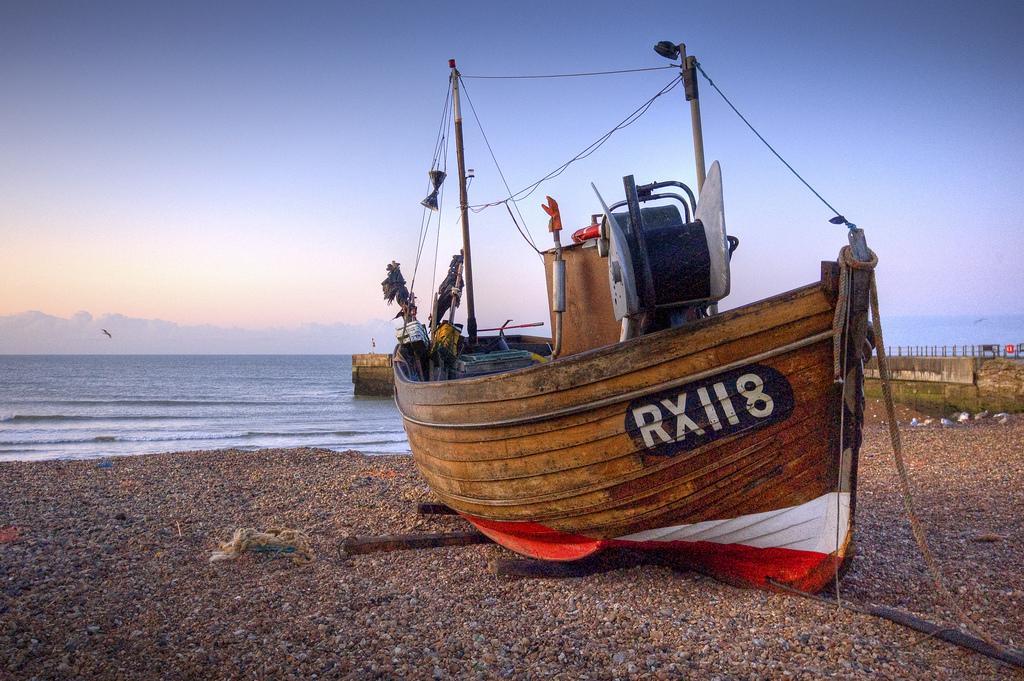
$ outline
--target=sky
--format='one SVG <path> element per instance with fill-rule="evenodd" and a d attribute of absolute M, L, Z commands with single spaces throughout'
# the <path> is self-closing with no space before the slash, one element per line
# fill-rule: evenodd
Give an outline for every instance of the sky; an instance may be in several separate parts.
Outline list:
<path fill-rule="evenodd" d="M 385 306 L 379 289 L 387 262 L 398 260 L 424 300 L 460 245 L 452 149 L 440 237 L 430 231 L 418 270 L 416 256 L 426 184 L 453 57 L 465 76 L 558 73 L 667 65 L 650 47 L 659 40 L 683 42 L 737 107 L 820 193 L 861 228 L 880 259 L 878 275 L 884 315 L 987 315 L 1024 313 L 1020 226 L 1024 180 L 1024 81 L 1018 74 L 1024 55 L 1024 4 L 1018 2 L 648 3 L 638 12 L 618 3 L 104 3 L 4 2 L 0 7 L 0 302 L 1 329 L 32 328 L 31 319 L 92 320 L 158 320 L 178 326 L 228 329 L 238 352 L 255 351 L 268 331 L 332 327 L 384 334 L 395 310 Z M 817 280 L 820 260 L 832 259 L 845 242 L 844 228 L 827 224 L 831 213 L 766 150 L 702 79 L 700 88 L 707 160 L 722 163 L 727 229 L 741 241 L 732 266 L 733 291 L 722 307 L 733 307 Z M 528 185 L 591 143 L 671 80 L 672 70 L 623 75 L 551 80 L 466 80 L 466 89 L 512 189 Z M 598 207 L 588 184 L 595 182 L 607 199 L 619 198 L 623 175 L 695 183 L 688 109 L 679 88 L 660 98 L 641 119 L 519 204 L 535 240 L 545 248 L 550 242 L 540 204 L 548 193 L 559 201 L 567 228 L 586 225 Z M 500 206 L 471 216 L 477 315 L 481 327 L 548 319 L 543 267 Z M 467 165 L 475 169 L 470 201 L 505 199 L 504 187 L 465 100 Z M 338 352 L 360 351 L 366 343 L 338 335 Z M 283 332 L 280 351 L 307 348 Z M 182 348 L 214 352 L 200 338 Z M 69 344 L 70 351 L 93 352 L 95 344 Z M 38 348 L 45 348 L 45 324 L 38 327 Z M 133 348 L 158 348 L 139 337 Z"/>

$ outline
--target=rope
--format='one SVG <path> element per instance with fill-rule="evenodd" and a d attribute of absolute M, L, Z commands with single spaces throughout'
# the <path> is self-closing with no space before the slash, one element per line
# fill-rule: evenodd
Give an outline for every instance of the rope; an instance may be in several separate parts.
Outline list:
<path fill-rule="evenodd" d="M 850 230 L 857 226 L 850 222 L 841 214 L 796 171 L 754 127 L 738 110 L 702 68 L 700 62 L 694 62 L 697 69 L 702 74 L 709 84 L 722 98 L 733 111 L 762 142 L 790 171 L 796 177 L 825 205 L 836 215 L 830 220 L 831 224 L 845 224 Z"/>
<path fill-rule="evenodd" d="M 654 71 L 676 68 L 679 68 L 680 64 L 672 64 L 665 66 L 627 69 L 604 71 L 557 74 L 537 75 L 462 75 L 462 78 L 481 79 L 543 79 L 596 76 Z"/>
<path fill-rule="evenodd" d="M 969 616 L 946 586 L 941 570 L 931 550 L 922 524 L 917 514 L 910 481 L 902 449 L 902 445 L 889 380 L 889 373 L 879 309 L 875 270 L 878 260 L 877 255 L 869 249 L 870 260 L 861 262 L 854 258 L 850 247 L 846 246 L 840 252 L 841 277 L 850 270 L 860 270 L 869 272 L 869 297 L 872 323 L 874 331 L 879 373 L 895 465 L 899 475 L 901 496 L 910 522 L 912 534 L 929 570 L 934 587 L 966 626 L 992 647 L 1005 652 L 1004 647 L 999 644 Z M 840 298 L 844 297 L 840 288 Z"/>
<path fill-rule="evenodd" d="M 851 269 L 862 270 L 873 270 L 877 266 L 878 258 L 869 248 L 870 260 L 862 262 L 853 257 L 851 247 L 846 246 L 841 249 L 839 256 L 840 270 L 839 293 L 832 327 L 833 333 L 833 370 L 835 382 L 839 383 L 843 382 L 845 376 L 841 364 L 845 351 L 842 345 L 842 331 L 849 322 L 849 297 L 850 279 L 849 274 Z"/>
<path fill-rule="evenodd" d="M 847 246 L 840 250 L 839 259 L 841 264 L 837 303 L 832 326 L 833 338 L 833 370 L 835 382 L 842 384 L 841 399 L 843 406 L 840 411 L 839 460 L 839 471 L 844 470 L 846 451 L 845 433 L 846 402 L 848 387 L 845 378 L 847 374 L 848 356 L 843 341 L 847 338 L 851 319 L 851 309 L 849 304 L 850 292 L 850 278 L 849 273 L 851 269 L 873 269 L 877 264 L 877 258 L 872 252 L 870 261 L 862 262 L 852 257 L 852 249 Z M 837 522 L 836 535 L 836 571 L 834 575 L 834 584 L 837 606 L 843 607 L 840 588 L 839 571 L 840 559 L 838 552 L 840 541 L 840 527 Z M 841 513 L 842 476 L 837 478 L 836 493 L 836 505 L 837 519 Z"/>
<path fill-rule="evenodd" d="M 839 607 L 855 613 L 884 619 L 894 623 L 927 634 L 917 640 L 911 645 L 916 646 L 928 639 L 935 638 L 956 645 L 998 661 L 1018 668 L 1024 667 L 1023 656 L 1018 652 L 1004 647 L 989 645 L 962 632 L 957 628 L 943 628 L 898 610 L 884 606 L 873 605 L 867 606 L 846 601 Z M 767 582 L 778 589 L 830 606 L 832 602 L 821 596 L 791 586 L 768 577 Z"/>
<path fill-rule="evenodd" d="M 228 542 L 221 544 L 220 548 L 209 557 L 210 562 L 215 562 L 234 559 L 247 551 L 267 553 L 289 553 L 293 562 L 297 565 L 303 565 L 312 562 L 315 556 L 310 545 L 308 536 L 300 530 L 273 527 L 264 532 L 251 528 L 237 528 Z"/>

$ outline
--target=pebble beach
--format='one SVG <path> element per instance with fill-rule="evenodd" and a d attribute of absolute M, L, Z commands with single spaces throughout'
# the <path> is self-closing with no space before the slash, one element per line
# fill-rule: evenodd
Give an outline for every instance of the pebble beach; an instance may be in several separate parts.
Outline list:
<path fill-rule="evenodd" d="M 0 463 L 0 679 L 549 678 L 582 679 L 673 678 L 920 678 L 963 679 L 1021 678 L 1019 670 L 883 620 L 790 595 L 734 588 L 698 574 L 647 563 L 631 552 L 603 554 L 601 573 L 565 580 L 498 577 L 488 571 L 488 562 L 515 555 L 492 544 L 352 556 L 339 551 L 345 536 L 468 530 L 458 517 L 416 515 L 415 503 L 432 500 L 408 456 L 369 456 L 312 449 L 184 452 L 95 460 Z M 982 420 L 952 427 L 901 428 L 919 511 L 932 547 L 959 604 L 999 642 L 1024 647 L 1024 572 L 1020 564 L 1024 523 L 1024 416 L 1003 424 Z M 955 616 L 935 591 L 909 531 L 885 428 L 875 416 L 866 426 L 858 487 L 856 556 L 841 585 L 841 598 L 857 603 L 894 606 L 939 624 L 955 625 Z M 285 557 L 247 553 L 237 559 L 211 563 L 208 558 L 237 527 L 299 528 L 309 535 L 316 559 L 300 566 Z"/>

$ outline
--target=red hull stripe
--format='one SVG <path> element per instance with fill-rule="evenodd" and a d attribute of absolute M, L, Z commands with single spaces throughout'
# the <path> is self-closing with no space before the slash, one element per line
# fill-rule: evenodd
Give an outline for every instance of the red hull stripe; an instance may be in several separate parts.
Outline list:
<path fill-rule="evenodd" d="M 510 522 L 489 520 L 468 515 L 463 516 L 476 526 L 481 532 L 496 542 L 512 550 L 529 557 L 552 561 L 570 561 L 582 559 L 595 553 L 606 545 L 605 541 L 557 531 L 534 522 Z"/>
<path fill-rule="evenodd" d="M 729 544 L 700 541 L 653 541 L 601 540 L 557 531 L 534 522 L 505 522 L 465 516 L 472 523 L 494 541 L 514 551 L 533 558 L 552 561 L 569 561 L 582 559 L 610 546 L 655 551 L 686 567 L 703 572 L 729 583 L 771 589 L 773 581 L 811 592 L 820 591 L 834 576 L 838 563 L 834 556 L 818 552 L 774 547 L 761 548 L 740 544 Z"/>

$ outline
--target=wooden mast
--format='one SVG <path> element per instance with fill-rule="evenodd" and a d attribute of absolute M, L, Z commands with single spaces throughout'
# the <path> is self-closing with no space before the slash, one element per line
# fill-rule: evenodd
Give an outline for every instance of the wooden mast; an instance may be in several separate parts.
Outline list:
<path fill-rule="evenodd" d="M 706 171 L 701 119 L 696 72 L 696 58 L 692 56 L 687 56 L 684 42 L 677 46 L 681 63 L 681 72 L 683 80 L 686 99 L 690 104 L 691 119 L 698 195 L 705 181 Z"/>
<path fill-rule="evenodd" d="M 464 260 L 463 265 L 463 277 L 464 281 L 467 307 L 467 334 L 471 345 L 476 343 L 477 337 L 477 324 L 475 314 L 471 258 L 466 171 L 465 164 L 463 138 L 463 128 L 459 94 L 459 80 L 460 76 L 454 59 L 450 59 L 451 76 L 457 162 L 460 197 L 460 205 Z"/>

